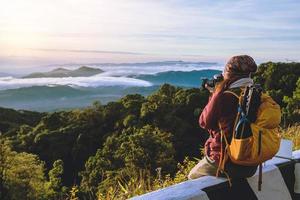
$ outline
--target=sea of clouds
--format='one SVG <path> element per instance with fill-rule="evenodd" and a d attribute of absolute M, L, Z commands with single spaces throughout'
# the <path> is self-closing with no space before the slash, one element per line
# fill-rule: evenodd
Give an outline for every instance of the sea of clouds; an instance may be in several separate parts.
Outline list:
<path fill-rule="evenodd" d="M 52 78 L 25 78 L 27 79 L 8 77 L 4 77 L 0 78 L 0 90 L 13 89 L 25 87 L 38 86 L 56 86 L 60 85 L 60 86 L 83 87 L 88 87 L 111 86 L 132 86 L 147 87 L 152 85 L 151 83 L 146 81 L 132 78 L 124 77 L 112 77 L 95 75 L 90 77 L 74 77 Z"/>
<path fill-rule="evenodd" d="M 8 77 L 0 77 L 0 90 L 13 89 L 35 86 L 48 86 L 52 87 L 57 86 L 86 87 L 116 86 L 124 86 L 128 87 L 132 86 L 143 87 L 147 87 L 152 86 L 152 83 L 142 80 L 136 78 L 128 77 L 129 76 L 139 75 L 146 74 L 150 74 L 154 75 L 161 72 L 176 71 L 182 71 L 187 72 L 196 70 L 213 69 L 220 69 L 220 66 L 213 65 L 185 64 L 177 64 L 179 63 L 171 65 L 155 65 L 151 66 L 139 65 L 134 66 L 134 65 L 127 66 L 127 65 L 108 66 L 102 65 L 87 65 L 90 67 L 99 68 L 103 70 L 104 72 L 100 74 L 89 77 L 74 77 L 52 78 L 18 78 L 10 76 Z M 80 67 L 82 65 L 66 66 L 65 68 L 70 68 L 72 69 Z"/>

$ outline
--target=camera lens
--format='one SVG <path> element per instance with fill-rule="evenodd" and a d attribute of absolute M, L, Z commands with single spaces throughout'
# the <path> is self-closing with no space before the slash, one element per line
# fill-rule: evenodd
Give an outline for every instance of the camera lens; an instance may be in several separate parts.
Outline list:
<path fill-rule="evenodd" d="M 201 86 L 204 90 L 205 88 L 206 83 L 207 85 L 208 79 L 207 78 L 203 79 L 202 78 L 202 82 Z"/>

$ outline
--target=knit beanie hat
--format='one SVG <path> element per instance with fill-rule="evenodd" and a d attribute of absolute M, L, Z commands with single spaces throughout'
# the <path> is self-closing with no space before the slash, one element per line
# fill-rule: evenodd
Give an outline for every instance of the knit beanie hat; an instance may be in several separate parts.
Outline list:
<path fill-rule="evenodd" d="M 225 66 L 223 74 L 224 76 L 225 74 L 229 77 L 248 77 L 257 70 L 257 66 L 253 58 L 247 55 L 237 55 L 239 56 L 235 56 L 231 57 Z"/>

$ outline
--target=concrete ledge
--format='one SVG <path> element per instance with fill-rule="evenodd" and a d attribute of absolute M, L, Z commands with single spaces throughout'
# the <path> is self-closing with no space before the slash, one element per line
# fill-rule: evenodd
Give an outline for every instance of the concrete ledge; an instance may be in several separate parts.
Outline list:
<path fill-rule="evenodd" d="M 266 162 L 263 167 L 263 177 L 262 190 L 258 192 L 258 172 L 252 177 L 246 179 L 234 180 L 230 188 L 227 179 L 223 178 L 218 178 L 211 176 L 202 177 L 194 180 L 190 180 L 165 188 L 132 198 L 132 200 L 207 200 L 225 200 L 229 199 L 233 200 L 237 199 L 246 200 L 253 200 L 257 199 L 262 200 L 293 200 L 300 199 L 300 150 L 293 152 L 293 159 L 274 158 L 271 160 Z"/>

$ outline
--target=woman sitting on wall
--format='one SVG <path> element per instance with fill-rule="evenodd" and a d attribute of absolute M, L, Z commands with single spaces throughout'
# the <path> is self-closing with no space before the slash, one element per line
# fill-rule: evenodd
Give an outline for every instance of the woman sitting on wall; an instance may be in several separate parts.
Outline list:
<path fill-rule="evenodd" d="M 253 83 L 250 75 L 257 70 L 257 66 L 253 58 L 247 55 L 241 55 L 239 56 L 235 56 L 230 59 L 224 68 L 223 75 L 224 80 L 217 85 L 216 88 L 212 88 L 207 85 L 205 86 L 212 94 L 208 103 L 204 109 L 199 119 L 200 126 L 208 131 L 210 135 L 209 139 L 205 142 L 205 156 L 190 172 L 188 176 L 189 179 L 194 179 L 206 175 L 210 175 L 215 176 L 217 173 L 220 160 L 224 149 L 222 149 L 221 132 L 225 133 L 226 138 L 230 141 L 232 137 L 233 129 L 238 110 L 238 98 L 229 93 L 224 93 L 224 91 L 233 90 L 237 93 L 241 92 L 241 89 Z M 257 166 L 244 166 L 236 164 L 228 160 L 225 165 L 225 171 L 228 176 L 232 178 L 238 177 L 239 178 L 248 177 L 252 176 L 256 172 Z M 220 175 L 224 177 L 224 174 Z"/>

